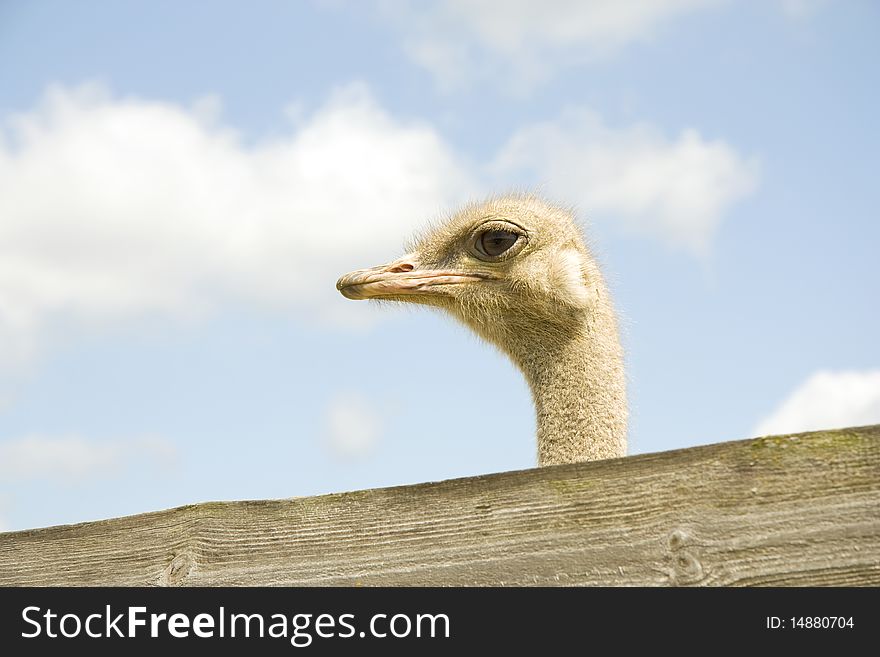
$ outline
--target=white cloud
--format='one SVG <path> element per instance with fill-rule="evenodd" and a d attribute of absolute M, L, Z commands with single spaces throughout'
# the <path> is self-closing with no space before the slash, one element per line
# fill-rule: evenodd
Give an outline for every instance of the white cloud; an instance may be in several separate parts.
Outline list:
<path fill-rule="evenodd" d="M 407 234 L 426 217 L 466 197 L 470 183 L 449 148 L 428 125 L 394 120 L 376 104 L 362 84 L 341 88 L 325 105 L 304 119 L 287 135 L 249 148 L 216 119 L 216 101 L 201 103 L 191 111 L 169 103 L 112 97 L 101 86 L 87 85 L 76 89 L 52 88 L 37 111 L 9 118 L 0 143 L 0 360 L 26 360 L 40 345 L 53 319 L 63 319 L 66 325 L 100 325 L 152 315 L 189 318 L 210 312 L 226 300 L 241 300 L 285 308 L 298 306 L 328 313 L 326 298 L 343 305 L 332 286 L 340 273 L 396 252 Z"/>
<path fill-rule="evenodd" d="M 818 371 L 792 392 L 775 411 L 761 421 L 754 430 L 754 435 L 768 435 L 873 424 L 880 423 L 880 370 L 862 371 Z"/>
<path fill-rule="evenodd" d="M 345 459 L 354 459 L 364 457 L 374 450 L 380 439 L 385 428 L 386 421 L 383 413 L 378 410 L 375 404 L 359 393 L 341 393 L 331 400 L 326 409 L 324 418 L 325 428 L 324 436 L 327 445 L 336 456 Z"/>
<path fill-rule="evenodd" d="M 335 293 L 334 282 L 341 273 L 395 256 L 413 229 L 429 218 L 490 187 L 510 188 L 515 181 L 531 187 L 540 182 L 560 201 L 577 203 L 587 215 L 623 220 L 633 231 L 655 235 L 698 252 L 708 243 L 727 206 L 755 187 L 755 166 L 722 141 L 708 141 L 690 129 L 672 141 L 647 124 L 613 130 L 587 109 L 570 109 L 557 120 L 524 127 L 513 135 L 490 166 L 469 165 L 430 125 L 395 119 L 380 107 L 360 83 L 337 90 L 325 105 L 308 114 L 301 106 L 290 111 L 295 120 L 289 134 L 248 146 L 219 120 L 219 101 L 209 98 L 188 109 L 170 103 L 113 97 L 101 86 L 53 87 L 37 110 L 6 119 L 0 137 L 0 364 L 25 363 L 52 338 L 153 318 L 177 320 L 202 317 L 234 303 L 295 311 L 312 317 L 344 319 L 347 326 L 365 314 Z"/>
<path fill-rule="evenodd" d="M 567 109 L 558 120 L 523 127 L 510 139 L 497 158 L 493 168 L 497 175 L 508 178 L 519 173 L 529 180 L 540 180 L 554 196 L 576 203 L 589 217 L 614 219 L 621 222 L 633 232 L 655 236 L 699 254 L 704 254 L 728 206 L 752 192 L 757 185 L 758 165 L 755 160 L 746 160 L 724 141 L 705 139 L 694 129 L 685 130 L 675 139 L 669 139 L 654 127 L 644 124 L 621 128 L 609 128 L 598 115 L 586 109 Z"/>
<path fill-rule="evenodd" d="M 74 483 L 84 479 L 115 474 L 136 462 L 140 463 L 146 460 L 161 467 L 169 467 L 177 454 L 174 446 L 163 439 L 151 437 L 122 442 L 105 442 L 91 441 L 75 435 L 58 436 L 29 435 L 17 439 L 0 441 L 0 483 L 40 479 Z"/>
<path fill-rule="evenodd" d="M 648 39 L 674 18 L 718 4 L 720 0 L 544 0 L 447 0 L 433 3 L 384 2 L 382 15 L 399 27 L 407 51 L 416 62 L 430 71 L 445 88 L 479 79 L 501 79 L 507 84 L 526 89 L 559 68 L 609 55 L 633 43 Z"/>

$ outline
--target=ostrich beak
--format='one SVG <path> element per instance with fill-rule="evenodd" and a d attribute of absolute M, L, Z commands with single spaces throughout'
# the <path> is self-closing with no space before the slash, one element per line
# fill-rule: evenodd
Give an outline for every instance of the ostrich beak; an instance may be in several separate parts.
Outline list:
<path fill-rule="evenodd" d="M 442 270 L 420 269 L 416 264 L 416 259 L 410 255 L 384 265 L 366 269 L 357 270 L 344 275 L 337 282 L 336 287 L 347 298 L 357 300 L 372 298 L 396 298 L 404 296 L 430 295 L 439 291 L 444 286 L 489 279 L 487 274 L 477 273 L 464 273 L 451 270 Z"/>

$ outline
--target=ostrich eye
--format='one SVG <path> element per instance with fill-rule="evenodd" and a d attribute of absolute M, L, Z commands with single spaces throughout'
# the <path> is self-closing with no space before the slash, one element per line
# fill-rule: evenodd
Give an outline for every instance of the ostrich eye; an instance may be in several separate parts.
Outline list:
<path fill-rule="evenodd" d="M 504 230 L 490 230 L 483 233 L 478 237 L 477 242 L 478 248 L 485 254 L 492 257 L 501 255 L 513 246 L 519 238 L 518 234 Z"/>

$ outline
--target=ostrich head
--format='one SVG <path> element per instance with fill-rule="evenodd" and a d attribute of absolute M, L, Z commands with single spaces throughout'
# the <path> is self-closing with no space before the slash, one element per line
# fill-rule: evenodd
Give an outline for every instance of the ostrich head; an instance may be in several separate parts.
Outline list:
<path fill-rule="evenodd" d="M 571 214 L 530 195 L 500 197 L 466 207 L 413 242 L 405 256 L 384 265 L 352 272 L 338 279 L 337 288 L 348 298 L 405 301 L 426 304 L 444 309 L 518 361 L 524 356 L 517 347 L 521 345 L 535 351 L 535 339 L 551 343 L 568 339 L 575 331 L 595 295 L 592 282 L 598 274 Z"/>

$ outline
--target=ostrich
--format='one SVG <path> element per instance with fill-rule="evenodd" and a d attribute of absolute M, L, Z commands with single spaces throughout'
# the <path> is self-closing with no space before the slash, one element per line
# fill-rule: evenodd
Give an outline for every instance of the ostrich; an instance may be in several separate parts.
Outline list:
<path fill-rule="evenodd" d="M 406 301 L 442 308 L 510 357 L 523 373 L 531 390 L 537 417 L 538 462 L 541 466 L 625 456 L 627 411 L 624 367 L 614 310 L 597 263 L 590 254 L 571 213 L 531 195 L 509 195 L 466 206 L 409 245 L 407 254 L 387 264 L 351 272 L 338 279 L 337 288 L 346 298 Z"/>

